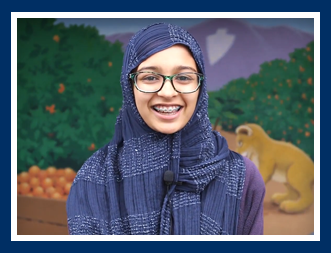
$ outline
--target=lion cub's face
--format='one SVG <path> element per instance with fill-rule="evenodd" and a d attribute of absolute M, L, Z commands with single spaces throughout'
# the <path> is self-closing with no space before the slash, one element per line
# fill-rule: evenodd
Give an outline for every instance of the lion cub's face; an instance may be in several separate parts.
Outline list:
<path fill-rule="evenodd" d="M 236 152 L 240 153 L 240 154 L 249 158 L 250 158 L 252 154 L 253 154 L 256 147 L 256 143 L 255 136 L 253 133 L 253 129 L 250 126 L 246 125 L 240 125 L 236 130 L 236 143 L 237 145 Z"/>
<path fill-rule="evenodd" d="M 244 156 L 249 157 L 251 157 L 250 156 L 252 152 L 252 147 L 250 143 L 251 143 L 251 137 L 246 134 L 237 134 L 236 138 L 236 142 L 237 146 L 236 151 L 237 152 Z"/>

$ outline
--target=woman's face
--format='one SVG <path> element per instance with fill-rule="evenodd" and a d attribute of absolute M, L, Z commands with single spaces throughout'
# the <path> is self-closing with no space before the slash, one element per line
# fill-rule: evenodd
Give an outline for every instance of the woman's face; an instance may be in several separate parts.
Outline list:
<path fill-rule="evenodd" d="M 170 81 L 166 80 L 162 89 L 156 93 L 145 93 L 141 92 L 134 87 L 134 95 L 137 108 L 141 116 L 147 125 L 154 130 L 166 134 L 171 134 L 180 130 L 188 123 L 194 112 L 198 100 L 199 90 L 193 93 L 187 94 L 183 94 L 176 92 L 172 86 Z M 174 45 L 174 46 L 159 52 L 153 55 L 148 58 L 138 66 L 137 71 L 152 71 L 169 76 L 180 73 L 187 72 L 198 72 L 197 66 L 189 50 L 184 45 Z M 171 113 L 165 112 L 167 108 L 169 111 L 173 110 Z"/>

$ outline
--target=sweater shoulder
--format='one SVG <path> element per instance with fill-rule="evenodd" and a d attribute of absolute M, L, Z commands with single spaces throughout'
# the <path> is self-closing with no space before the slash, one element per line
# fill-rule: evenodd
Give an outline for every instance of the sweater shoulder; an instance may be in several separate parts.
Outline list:
<path fill-rule="evenodd" d="M 243 157 L 243 160 L 245 164 L 246 170 L 245 182 L 244 191 L 250 189 L 265 190 L 265 185 L 261 175 L 258 169 L 254 163 L 249 159 L 247 157 Z"/>

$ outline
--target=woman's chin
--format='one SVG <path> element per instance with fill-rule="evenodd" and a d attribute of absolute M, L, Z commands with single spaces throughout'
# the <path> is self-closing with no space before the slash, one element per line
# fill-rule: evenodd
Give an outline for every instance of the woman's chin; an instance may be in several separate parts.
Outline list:
<path fill-rule="evenodd" d="M 154 128 L 154 130 L 163 134 L 173 134 L 179 131 L 181 129 L 177 127 L 165 126 L 161 126 L 163 127 L 158 127 Z"/>

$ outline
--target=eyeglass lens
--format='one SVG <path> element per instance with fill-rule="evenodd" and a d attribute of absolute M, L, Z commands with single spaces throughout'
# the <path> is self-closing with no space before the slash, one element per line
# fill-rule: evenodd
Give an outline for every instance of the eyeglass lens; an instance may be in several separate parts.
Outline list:
<path fill-rule="evenodd" d="M 200 83 L 200 76 L 196 73 L 182 73 L 175 75 L 171 77 L 167 77 L 156 73 L 144 72 L 140 72 L 135 76 L 135 80 L 136 84 L 140 90 L 148 92 L 158 91 L 162 86 L 166 79 L 170 79 L 173 85 L 177 91 L 182 92 L 193 92 L 199 87 Z"/>

